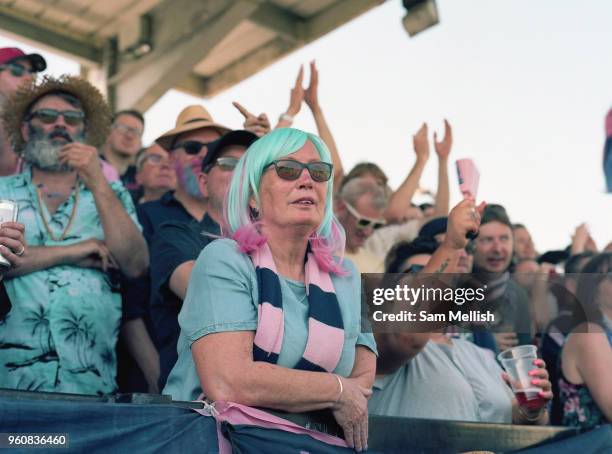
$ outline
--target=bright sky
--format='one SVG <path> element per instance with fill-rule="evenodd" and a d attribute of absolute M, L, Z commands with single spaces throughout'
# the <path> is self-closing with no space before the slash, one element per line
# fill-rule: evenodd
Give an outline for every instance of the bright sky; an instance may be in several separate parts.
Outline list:
<path fill-rule="evenodd" d="M 513 221 L 527 224 L 540 251 L 567 246 L 575 226 L 586 220 L 600 248 L 612 240 L 612 195 L 605 195 L 602 165 L 605 114 L 612 104 L 612 1 L 600 0 L 585 2 L 550 0 L 437 0 L 441 24 L 409 39 L 401 24 L 404 11 L 399 0 L 390 1 L 215 97 L 204 101 L 175 91 L 168 92 L 146 114 L 145 144 L 172 127 L 179 112 L 188 104 L 203 103 L 217 121 L 239 129 L 243 119 L 231 104 L 235 99 L 255 113 L 266 112 L 274 122 L 288 105 L 289 91 L 300 65 L 316 58 L 320 75 L 320 101 L 337 142 L 346 169 L 363 160 L 376 161 L 387 173 L 394 188 L 400 184 L 414 163 L 412 136 L 424 120 L 442 134 L 442 119 L 448 117 L 454 129 L 455 143 L 451 158 L 472 157 L 481 171 L 480 199 L 505 205 Z M 78 73 L 78 64 L 44 51 L 52 74 Z M 435 191 L 437 164 L 433 151 L 421 184 Z M 314 123 L 305 105 L 293 126 L 314 131 Z M 454 166 L 450 169 L 452 204 L 460 201 Z M 2 46 L 18 44 L 8 39 L 2 39 Z M 26 50 L 36 50 L 35 46 L 19 45 Z"/>

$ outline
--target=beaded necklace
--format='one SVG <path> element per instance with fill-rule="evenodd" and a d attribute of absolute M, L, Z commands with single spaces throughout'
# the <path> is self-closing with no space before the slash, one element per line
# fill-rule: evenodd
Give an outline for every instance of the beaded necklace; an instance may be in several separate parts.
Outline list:
<path fill-rule="evenodd" d="M 75 189 L 75 195 L 74 202 L 70 216 L 68 222 L 59 239 L 54 235 L 51 229 L 45 216 L 43 205 L 42 194 L 42 189 L 39 184 L 36 190 L 37 194 L 40 213 L 45 229 L 52 241 L 56 242 L 63 241 L 67 235 L 70 228 L 76 215 L 78 201 L 79 199 L 80 186 L 77 184 Z"/>

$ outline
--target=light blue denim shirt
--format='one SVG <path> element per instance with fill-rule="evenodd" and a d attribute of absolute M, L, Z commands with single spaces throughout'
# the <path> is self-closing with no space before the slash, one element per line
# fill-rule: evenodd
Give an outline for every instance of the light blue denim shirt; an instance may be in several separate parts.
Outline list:
<path fill-rule="evenodd" d="M 169 377 L 163 393 L 171 395 L 174 400 L 195 400 L 202 391 L 191 352 L 191 344 L 207 334 L 232 331 L 255 331 L 257 327 L 258 290 L 255 269 L 251 259 L 237 250 L 237 245 L 233 240 L 221 239 L 212 242 L 200 253 L 192 272 L 186 297 L 179 318 L 181 332 L 178 342 L 178 360 Z M 350 376 L 354 363 L 356 345 L 363 345 L 376 352 L 375 342 L 371 333 L 361 333 L 361 295 L 360 276 L 351 261 L 345 260 L 343 266 L 350 274 L 344 277 L 331 275 L 340 307 L 344 324 L 345 338 L 343 350 L 339 363 L 334 372 L 343 376 Z M 304 284 L 280 276 L 284 313 L 284 336 L 277 365 L 292 368 L 300 359 L 305 349 L 307 338 L 308 303 Z"/>
<path fill-rule="evenodd" d="M 60 265 L 5 280 L 5 286 L 13 307 L 4 322 L 0 323 L 0 388 L 91 394 L 102 394 L 115 391 L 116 360 L 115 349 L 121 316 L 121 298 L 117 289 L 113 290 L 108 275 L 97 269 L 65 265 Z M 104 234 L 92 193 L 81 182 L 75 216 L 65 240 L 53 242 L 45 228 L 41 215 L 42 210 L 54 237 L 60 238 L 70 218 L 75 202 L 75 193 L 50 216 L 45 204 L 39 205 L 36 188 L 31 179 L 31 171 L 28 166 L 21 174 L 0 178 L 0 198 L 15 200 L 19 206 L 18 221 L 25 225 L 25 237 L 29 247 L 46 246 L 64 246 L 93 238 L 104 241 Z M 118 181 L 110 186 L 138 227 L 134 206 L 129 194 Z"/>

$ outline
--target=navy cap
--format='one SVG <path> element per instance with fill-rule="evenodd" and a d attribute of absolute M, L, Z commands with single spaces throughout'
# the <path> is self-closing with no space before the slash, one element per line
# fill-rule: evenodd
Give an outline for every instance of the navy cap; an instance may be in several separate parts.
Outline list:
<path fill-rule="evenodd" d="M 225 148 L 236 145 L 239 146 L 243 146 L 247 148 L 260 137 L 249 131 L 243 130 L 235 130 L 227 133 L 215 141 L 211 142 L 208 146 L 208 151 L 202 161 L 201 168 L 203 170 L 208 166 L 213 163 Z"/>

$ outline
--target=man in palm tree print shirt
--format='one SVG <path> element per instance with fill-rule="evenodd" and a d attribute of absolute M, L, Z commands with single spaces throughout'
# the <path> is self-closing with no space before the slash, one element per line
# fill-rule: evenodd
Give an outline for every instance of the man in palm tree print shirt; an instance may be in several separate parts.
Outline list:
<path fill-rule="evenodd" d="M 0 195 L 17 202 L 19 208 L 18 221 L 24 224 L 28 246 L 22 257 L 22 264 L 5 273 L 4 282 L 12 307 L 0 325 L 0 388 L 101 395 L 115 391 L 116 360 L 115 349 L 121 315 L 121 298 L 108 272 L 121 270 L 126 276 L 135 277 L 144 272 L 148 264 L 148 252 L 135 217 L 135 210 L 130 196 L 120 183 L 107 183 L 102 171 L 95 146 L 106 139 L 110 121 L 108 108 L 99 92 L 87 82 L 78 78 L 65 77 L 58 79 L 48 78 L 10 100 L 12 116 L 2 118 L 17 153 L 27 162 L 24 171 L 16 175 L 0 178 Z"/>

